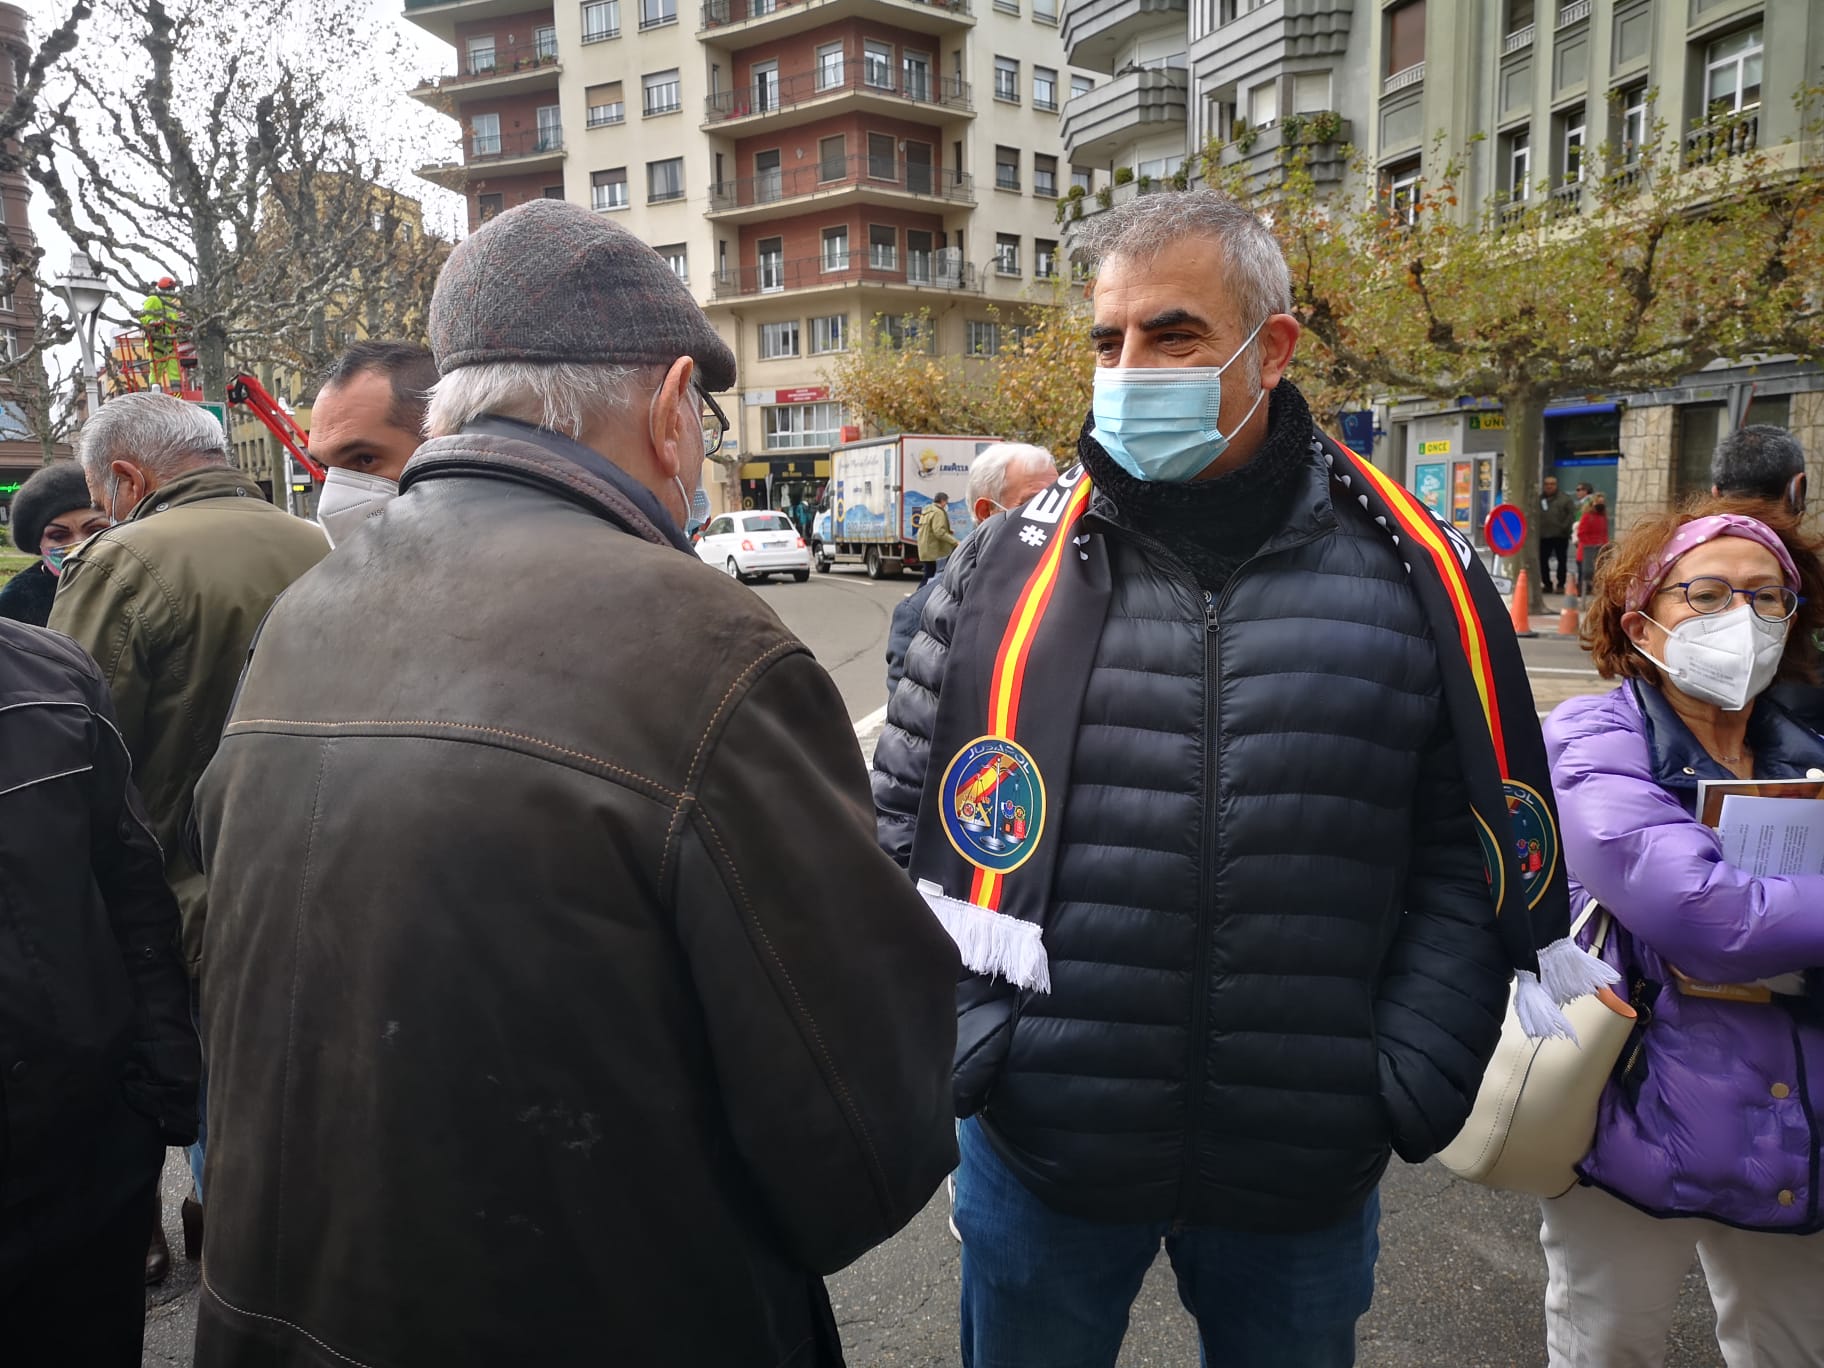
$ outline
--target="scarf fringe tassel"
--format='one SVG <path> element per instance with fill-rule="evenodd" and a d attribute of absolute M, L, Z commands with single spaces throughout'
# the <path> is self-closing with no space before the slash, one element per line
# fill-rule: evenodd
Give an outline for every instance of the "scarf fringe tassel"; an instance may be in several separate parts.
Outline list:
<path fill-rule="evenodd" d="M 1564 1038 L 1577 1044 L 1577 1036 L 1562 1008 L 1573 1001 L 1619 982 L 1621 977 L 1617 970 L 1578 945 L 1573 939 L 1565 936 L 1538 951 L 1539 974 L 1524 970 L 1517 972 L 1514 1005 L 1516 1017 L 1528 1037 L 1537 1040 Z"/>
<path fill-rule="evenodd" d="M 918 888 L 930 908 L 957 946 L 963 965 L 972 972 L 998 977 L 1019 988 L 1042 993 L 1051 992 L 1048 957 L 1042 943 L 1041 926 L 947 896 L 938 885 L 928 880 L 919 880 Z"/>

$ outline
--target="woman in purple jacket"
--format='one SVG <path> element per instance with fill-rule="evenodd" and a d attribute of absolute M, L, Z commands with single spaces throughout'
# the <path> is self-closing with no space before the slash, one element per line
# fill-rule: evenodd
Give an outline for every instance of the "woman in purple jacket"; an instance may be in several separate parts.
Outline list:
<path fill-rule="evenodd" d="M 1812 634 L 1824 619 L 1824 571 L 1814 542 L 1764 506 L 1714 499 L 1637 525 L 1602 561 L 1584 623 L 1584 640 L 1603 676 L 1623 680 L 1614 692 L 1564 703 L 1545 724 L 1575 911 L 1593 897 L 1614 917 L 1603 954 L 1620 970 L 1641 1022 L 1602 1098 L 1595 1144 L 1580 1167 L 1581 1184 L 1544 1204 L 1549 1363 L 1555 1368 L 1629 1368 L 1662 1364 L 1671 1314 L 1694 1253 L 1700 1258 L 1718 1313 L 1718 1339 L 1729 1368 L 1793 1368 L 1824 1363 L 1824 1227 L 1820 1212 L 1820 1106 L 1824 1106 L 1824 977 L 1806 972 L 1824 964 L 1824 875 L 1758 877 L 1725 861 L 1718 835 L 1693 815 L 1700 779 L 1824 777 L 1824 741 L 1760 695 L 1776 677 L 1809 677 L 1819 656 Z"/>

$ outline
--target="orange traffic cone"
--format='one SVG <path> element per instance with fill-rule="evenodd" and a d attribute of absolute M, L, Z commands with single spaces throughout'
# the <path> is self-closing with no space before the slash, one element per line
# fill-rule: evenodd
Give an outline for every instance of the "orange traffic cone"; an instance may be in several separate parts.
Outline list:
<path fill-rule="evenodd" d="M 1518 573 L 1510 605 L 1510 613 L 1514 632 L 1517 637 L 1533 637 L 1538 634 L 1530 627 L 1530 583 L 1527 570 L 1523 566 Z"/>
<path fill-rule="evenodd" d="M 1565 605 L 1560 615 L 1556 633 L 1561 636 L 1577 636 L 1579 632 L 1580 602 L 1575 593 L 1567 595 Z"/>

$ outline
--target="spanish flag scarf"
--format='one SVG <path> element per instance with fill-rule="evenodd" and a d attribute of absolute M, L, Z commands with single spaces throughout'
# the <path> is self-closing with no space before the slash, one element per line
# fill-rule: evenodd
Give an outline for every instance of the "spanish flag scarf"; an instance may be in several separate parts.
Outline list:
<path fill-rule="evenodd" d="M 1103 534 L 1081 528 L 1093 491 L 1081 465 L 1022 508 L 983 551 L 952 635 L 910 865 L 928 902 L 957 942 L 966 967 L 1038 993 L 1050 990 L 1043 940 L 1078 724 L 1110 597 L 1110 559 Z M 1606 983 L 1605 967 L 1570 941 L 1568 894 L 1545 750 L 1525 669 L 1504 603 L 1467 543 L 1389 476 L 1321 434 L 1313 434 L 1313 455 L 1330 470 L 1334 500 L 1355 502 L 1398 547 L 1437 646 L 1443 698 L 1456 738 L 1503 949 L 1519 977 L 1514 1005 L 1524 1027 L 1534 1036 L 1569 1035 L 1561 1005 Z"/>

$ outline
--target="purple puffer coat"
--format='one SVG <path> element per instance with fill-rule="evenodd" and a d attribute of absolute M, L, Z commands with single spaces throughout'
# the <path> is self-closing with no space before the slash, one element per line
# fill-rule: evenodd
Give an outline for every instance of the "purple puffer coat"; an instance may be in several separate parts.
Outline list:
<path fill-rule="evenodd" d="M 1818 1105 L 1824 1102 L 1824 1014 L 1817 996 L 1744 1004 L 1682 996 L 1666 967 L 1667 960 L 1701 981 L 1741 982 L 1824 965 L 1824 876 L 1756 878 L 1723 862 L 1717 835 L 1693 818 L 1698 780 L 1732 777 L 1709 757 L 1654 686 L 1626 684 L 1606 696 L 1577 698 L 1559 707 L 1544 724 L 1575 911 L 1594 896 L 1615 918 L 1603 956 L 1625 975 L 1624 993 L 1643 982 L 1653 997 L 1649 1022 L 1623 1053 L 1624 1065 L 1640 1042 L 1640 1058 L 1626 1077 L 1611 1081 L 1602 1097 L 1595 1145 L 1579 1169 L 1586 1180 L 1655 1215 L 1697 1215 L 1752 1229 L 1799 1233 L 1820 1230 Z M 1759 778 L 1801 777 L 1824 766 L 1824 741 L 1764 699 L 1751 719 L 1749 737 Z"/>

